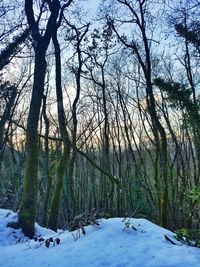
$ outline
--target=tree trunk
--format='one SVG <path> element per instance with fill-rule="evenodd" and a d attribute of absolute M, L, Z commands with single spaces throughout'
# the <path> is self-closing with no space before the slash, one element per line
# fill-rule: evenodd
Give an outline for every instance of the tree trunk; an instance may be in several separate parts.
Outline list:
<path fill-rule="evenodd" d="M 38 124 L 40 112 L 42 98 L 44 89 L 44 85 L 46 70 L 46 61 L 45 57 L 46 49 L 41 49 L 41 47 L 36 50 L 35 48 L 35 62 L 34 79 L 32 95 L 29 113 L 27 125 L 26 153 L 25 173 L 24 178 L 24 182 L 23 189 L 24 187 L 23 198 L 23 203 L 20 211 L 19 218 L 20 225 L 24 234 L 31 238 L 33 237 L 34 233 L 34 225 L 36 214 L 37 201 L 38 189 L 38 176 L 37 178 L 39 153 L 38 142 Z"/>
<path fill-rule="evenodd" d="M 70 158 L 70 152 L 71 146 L 68 134 L 66 127 L 66 122 L 64 110 L 63 99 L 61 80 L 61 64 L 60 47 L 57 38 L 57 31 L 55 31 L 53 35 L 53 42 L 55 51 L 56 71 L 56 88 L 57 102 L 58 118 L 60 131 L 63 142 L 64 147 L 64 151 L 61 157 L 57 171 L 57 178 L 52 200 L 48 224 L 49 227 L 54 230 L 57 230 L 58 221 L 59 213 L 59 208 L 63 191 L 63 187 L 64 177 L 66 173 L 67 168 L 69 164 Z"/>

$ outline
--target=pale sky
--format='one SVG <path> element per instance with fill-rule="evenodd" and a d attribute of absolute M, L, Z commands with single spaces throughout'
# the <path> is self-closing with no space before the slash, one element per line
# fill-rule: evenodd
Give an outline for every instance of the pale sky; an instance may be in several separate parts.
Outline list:
<path fill-rule="evenodd" d="M 91 12 L 91 15 L 94 16 L 95 16 L 98 5 L 100 1 L 101 0 L 89 0 L 85 3 L 88 8 Z"/>

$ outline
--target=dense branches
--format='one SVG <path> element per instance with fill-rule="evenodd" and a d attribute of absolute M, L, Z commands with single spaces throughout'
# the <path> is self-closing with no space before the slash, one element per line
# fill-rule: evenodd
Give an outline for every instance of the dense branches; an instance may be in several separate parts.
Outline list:
<path fill-rule="evenodd" d="M 185 1 L 176 7 L 174 3 L 170 8 L 177 11 L 170 15 L 171 9 L 161 1 L 133 0 L 103 1 L 99 11 L 99 20 L 97 26 L 85 21 L 86 16 L 76 7 L 73 0 L 31 1 L 26 0 L 25 11 L 29 28 L 4 43 L 0 55 L 0 67 L 6 80 L 11 79 L 10 83 L 1 82 L 0 153 L 1 172 L 4 181 L 1 186 L 4 196 L 8 196 L 8 201 L 1 202 L 10 208 L 16 200 L 16 207 L 20 206 L 19 223 L 26 235 L 34 237 L 34 223 L 36 219 L 55 230 L 71 220 L 80 213 L 94 208 L 103 209 L 112 216 L 123 216 L 136 210 L 138 216 L 148 216 L 166 227 L 197 227 L 199 218 L 198 201 L 194 201 L 194 194 L 198 191 L 200 179 L 200 155 L 199 68 L 199 26 L 196 16 L 198 7 L 195 0 Z M 20 90 L 16 82 L 19 72 L 24 74 L 21 80 L 27 80 Z M 22 184 L 22 175 L 24 180 L 23 195 L 21 200 Z M 171 15 L 167 22 L 162 17 Z M 167 27 L 167 23 L 171 23 L 172 28 Z M 15 33 L 24 27 L 18 27 Z M 174 46 L 170 48 L 172 41 Z"/>

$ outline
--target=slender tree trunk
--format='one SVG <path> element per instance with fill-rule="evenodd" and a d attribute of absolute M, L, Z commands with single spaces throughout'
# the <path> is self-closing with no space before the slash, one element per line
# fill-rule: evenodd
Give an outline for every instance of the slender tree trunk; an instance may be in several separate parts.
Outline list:
<path fill-rule="evenodd" d="M 71 146 L 68 134 L 66 127 L 66 122 L 64 110 L 63 99 L 61 80 L 61 64 L 60 47 L 57 38 L 57 31 L 55 31 L 53 35 L 53 42 L 55 51 L 56 71 L 56 86 L 57 102 L 58 118 L 60 131 L 63 142 L 64 150 L 62 154 L 61 159 L 58 166 L 57 173 L 57 178 L 55 188 L 53 195 L 52 200 L 49 217 L 48 224 L 49 227 L 54 230 L 57 230 L 59 214 L 59 208 L 63 192 L 63 187 L 64 177 L 69 164 L 70 158 L 70 152 Z"/>
<path fill-rule="evenodd" d="M 47 225 L 48 219 L 49 205 L 51 192 L 52 186 L 52 177 L 50 173 L 49 166 L 49 139 L 48 141 L 49 135 L 49 120 L 47 116 L 46 109 L 46 102 L 47 92 L 46 95 L 43 95 L 43 108 L 42 112 L 44 120 L 45 126 L 44 148 L 44 170 L 45 174 L 44 174 L 47 184 L 46 193 L 44 201 L 44 207 L 43 212 L 44 210 L 43 225 L 45 226 Z"/>

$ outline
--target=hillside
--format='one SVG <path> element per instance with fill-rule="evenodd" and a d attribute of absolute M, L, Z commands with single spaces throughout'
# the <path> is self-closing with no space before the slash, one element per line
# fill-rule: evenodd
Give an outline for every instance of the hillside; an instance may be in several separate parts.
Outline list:
<path fill-rule="evenodd" d="M 127 267 L 185 267 L 200 266 L 200 250 L 197 248 L 190 247 L 177 242 L 177 245 L 173 245 L 169 242 L 165 240 L 164 235 L 173 236 L 173 233 L 156 225 L 145 219 L 132 219 L 124 222 L 124 218 L 101 219 L 98 226 L 89 226 L 85 227 L 85 235 L 79 230 L 72 233 L 60 230 L 56 233 L 48 229 L 43 228 L 36 224 L 36 236 L 45 239 L 40 241 L 29 240 L 24 237 L 20 229 L 16 230 L 6 227 L 8 222 L 13 221 L 17 221 L 17 214 L 10 211 L 0 209 L 0 266 L 7 267 L 18 267 L 31 265 L 33 267 L 76 267 L 80 266 L 89 267 L 89 266 L 98 267 L 104 266 Z M 49 249 L 45 245 L 45 240 L 49 239 L 51 236 L 54 242 L 50 242 Z M 56 241 L 57 237 L 60 242 L 59 246 Z"/>

